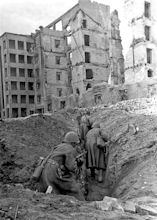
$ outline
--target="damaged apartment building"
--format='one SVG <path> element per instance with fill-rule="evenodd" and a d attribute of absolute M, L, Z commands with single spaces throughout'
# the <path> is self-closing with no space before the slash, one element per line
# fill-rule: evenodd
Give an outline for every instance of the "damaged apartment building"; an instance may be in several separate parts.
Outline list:
<path fill-rule="evenodd" d="M 157 9 L 156 0 L 146 0 L 148 1 L 140 0 L 125 0 L 125 10 L 132 35 L 132 42 L 129 50 L 126 56 L 125 67 L 125 82 L 127 86 L 128 90 L 128 94 L 129 98 L 150 97 L 157 94 L 157 15 L 156 13 Z"/>
<path fill-rule="evenodd" d="M 68 106 L 78 106 L 81 99 L 90 91 L 95 105 L 104 95 L 104 88 L 100 89 L 93 89 L 98 85 L 104 83 L 105 87 L 110 83 L 110 86 L 122 84 L 124 81 L 124 61 L 122 53 L 121 36 L 120 38 L 118 11 L 110 12 L 110 7 L 99 3 L 88 0 L 80 0 L 76 5 L 54 21 L 45 27 L 41 27 L 29 36 L 6 33 L 0 37 L 0 42 L 1 88 L 2 94 L 1 103 L 2 115 L 4 118 L 25 116 L 37 112 L 44 112 L 62 109 Z M 27 50 L 27 43 L 31 43 L 31 49 Z M 25 90 L 20 86 L 25 84 Z M 16 89 L 11 86 L 16 83 Z M 19 48 L 19 44 L 23 45 L 22 49 Z M 11 40 L 14 47 L 10 45 Z M 31 63 L 27 62 L 31 58 Z M 23 70 L 23 76 L 20 75 Z M 20 59 L 23 59 L 22 64 Z"/>

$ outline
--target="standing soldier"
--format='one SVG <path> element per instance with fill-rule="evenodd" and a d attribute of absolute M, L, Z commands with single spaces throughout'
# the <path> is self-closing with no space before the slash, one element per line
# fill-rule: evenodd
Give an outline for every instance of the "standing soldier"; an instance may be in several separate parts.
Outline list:
<path fill-rule="evenodd" d="M 90 112 L 88 111 L 81 117 L 80 130 L 79 128 L 80 141 L 81 139 L 83 149 L 84 149 L 86 142 L 86 135 L 91 128 L 90 117 Z"/>
<path fill-rule="evenodd" d="M 98 182 L 102 182 L 103 180 L 103 170 L 105 170 L 105 152 L 104 154 L 105 148 L 107 143 L 104 141 L 108 141 L 102 139 L 101 134 L 100 124 L 96 123 L 94 125 L 93 123 L 93 128 L 87 133 L 86 137 L 86 141 L 87 159 L 87 169 L 88 167 L 91 171 L 91 175 L 94 179 L 95 177 L 95 170 L 98 170 Z"/>

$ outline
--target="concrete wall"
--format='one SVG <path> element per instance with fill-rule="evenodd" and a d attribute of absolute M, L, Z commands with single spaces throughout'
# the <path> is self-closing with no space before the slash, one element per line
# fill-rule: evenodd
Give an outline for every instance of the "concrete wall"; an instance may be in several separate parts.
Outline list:
<path fill-rule="evenodd" d="M 128 99 L 145 98 L 145 97 L 149 98 L 157 95 L 157 82 L 156 80 L 154 81 L 155 80 L 148 82 L 142 82 L 131 84 L 126 84 L 125 86 L 127 90 Z"/>

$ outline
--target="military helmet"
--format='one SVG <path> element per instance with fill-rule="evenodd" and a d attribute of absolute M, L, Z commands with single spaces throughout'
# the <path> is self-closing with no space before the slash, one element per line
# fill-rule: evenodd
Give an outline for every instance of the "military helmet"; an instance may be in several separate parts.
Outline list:
<path fill-rule="evenodd" d="M 80 143 L 79 137 L 76 132 L 71 131 L 67 133 L 64 138 L 64 142 L 69 143 Z"/>
<path fill-rule="evenodd" d="M 95 121 L 92 125 L 92 128 L 100 128 L 100 123 L 96 122 Z"/>

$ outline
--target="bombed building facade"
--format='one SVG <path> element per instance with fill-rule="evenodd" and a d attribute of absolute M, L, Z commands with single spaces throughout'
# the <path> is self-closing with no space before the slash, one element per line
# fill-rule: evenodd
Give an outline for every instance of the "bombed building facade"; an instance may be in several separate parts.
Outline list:
<path fill-rule="evenodd" d="M 1 95 L 2 93 L 1 104 L 2 108 L 1 113 L 3 118 L 14 117 L 19 117 L 31 114 L 37 112 L 43 112 L 52 111 L 64 108 L 68 106 L 77 106 L 89 90 L 96 104 L 102 97 L 104 90 L 98 90 L 92 89 L 101 82 L 110 86 L 117 85 L 124 83 L 124 61 L 122 53 L 122 47 L 119 26 L 119 20 L 117 11 L 110 13 L 110 7 L 99 3 L 88 0 L 84 1 L 80 0 L 76 5 L 60 17 L 45 27 L 40 26 L 39 29 L 29 36 L 5 33 L 0 39 L 1 57 L 0 55 L 1 75 Z M 27 42 L 31 43 L 31 49 L 27 49 Z M 16 84 L 15 88 L 12 87 L 13 83 Z M 21 77 L 21 71 L 25 72 Z M 10 44 L 11 40 L 14 47 Z"/>
<path fill-rule="evenodd" d="M 129 98 L 150 97 L 157 93 L 157 21 L 156 23 L 157 16 L 156 12 L 157 8 L 155 0 L 125 0 L 125 10 L 127 17 L 128 22 L 132 35 L 132 42 L 129 50 L 126 56 L 125 65 L 125 82 L 127 85 Z"/>

